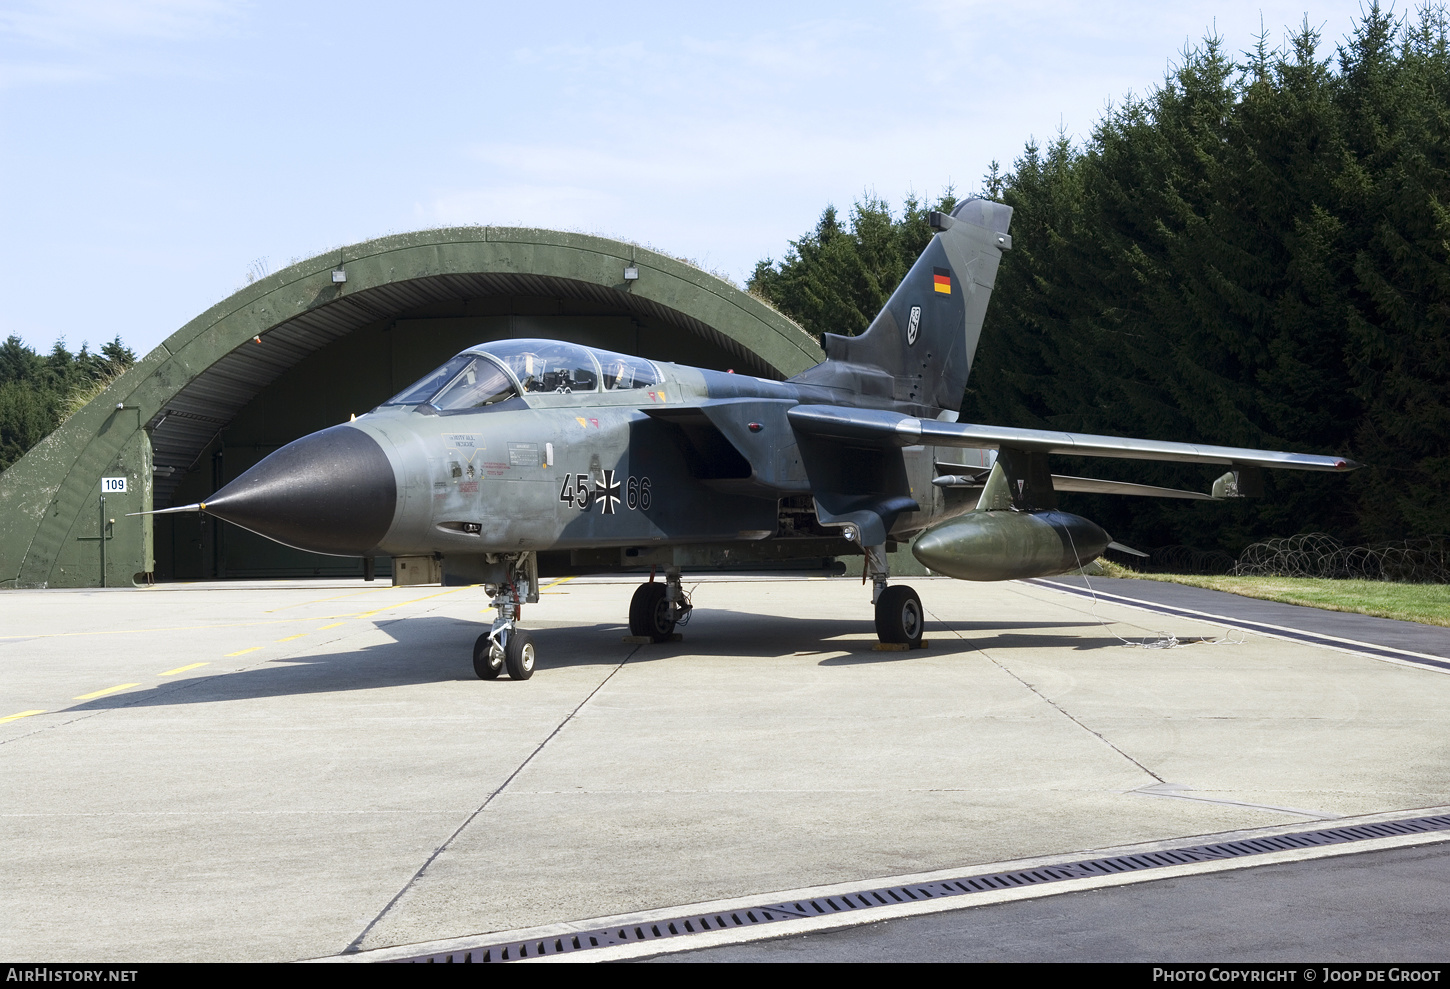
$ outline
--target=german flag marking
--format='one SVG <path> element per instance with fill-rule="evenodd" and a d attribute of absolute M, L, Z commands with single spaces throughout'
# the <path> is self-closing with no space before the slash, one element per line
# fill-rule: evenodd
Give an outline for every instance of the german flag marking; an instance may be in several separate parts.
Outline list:
<path fill-rule="evenodd" d="M 933 270 L 933 276 L 934 288 L 936 292 L 949 295 L 952 292 L 950 271 L 936 266 Z"/>

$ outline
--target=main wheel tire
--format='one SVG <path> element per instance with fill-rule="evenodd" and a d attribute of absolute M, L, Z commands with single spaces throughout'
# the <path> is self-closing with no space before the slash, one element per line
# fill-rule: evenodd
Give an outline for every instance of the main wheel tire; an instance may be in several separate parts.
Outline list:
<path fill-rule="evenodd" d="M 667 599 L 666 584 L 651 582 L 640 585 L 633 596 L 629 612 L 629 623 L 631 635 L 648 636 L 656 643 L 670 641 L 676 623 L 670 616 L 670 605 Z"/>
<path fill-rule="evenodd" d="M 529 679 L 534 673 L 536 656 L 535 645 L 531 636 L 528 632 L 515 628 L 509 636 L 504 653 L 504 663 L 511 679 L 520 681 Z"/>
<path fill-rule="evenodd" d="M 924 611 L 918 595 L 911 587 L 904 585 L 894 585 L 886 588 L 876 603 L 875 614 L 875 624 L 879 640 L 884 643 L 905 644 L 910 648 L 920 648 L 924 629 Z"/>
<path fill-rule="evenodd" d="M 504 667 L 504 656 L 502 651 L 492 647 L 488 633 L 483 633 L 476 641 L 473 653 L 473 663 L 476 674 L 480 679 L 491 680 L 498 678 Z"/>

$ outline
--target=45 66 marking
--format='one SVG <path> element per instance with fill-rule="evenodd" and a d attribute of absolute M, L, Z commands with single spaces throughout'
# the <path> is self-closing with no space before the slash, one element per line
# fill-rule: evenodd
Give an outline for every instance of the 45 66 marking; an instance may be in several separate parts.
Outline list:
<path fill-rule="evenodd" d="M 595 503 L 601 505 L 601 514 L 615 514 L 622 500 L 629 510 L 648 511 L 653 503 L 650 477 L 629 476 L 623 484 L 617 479 L 615 470 L 603 470 L 601 479 L 596 480 L 586 473 L 570 473 L 565 475 L 557 500 L 584 512 L 588 512 Z M 621 486 L 625 490 L 621 500 Z"/>

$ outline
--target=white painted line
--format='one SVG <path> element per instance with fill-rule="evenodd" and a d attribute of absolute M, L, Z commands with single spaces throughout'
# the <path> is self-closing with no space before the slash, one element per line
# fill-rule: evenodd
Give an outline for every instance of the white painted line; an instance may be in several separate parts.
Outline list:
<path fill-rule="evenodd" d="M 881 889 L 1035 869 L 1097 859 L 1147 854 L 1182 848 L 1305 833 L 1307 821 L 1269 827 L 1206 835 L 1193 835 L 1143 843 L 993 863 L 967 864 L 929 872 L 873 878 L 793 890 L 766 891 L 750 895 L 507 931 L 485 932 L 462 937 L 372 949 L 348 955 L 311 959 L 322 962 L 382 962 L 479 950 L 488 946 L 557 939 L 584 932 L 758 909 L 766 905 L 842 896 L 870 889 Z M 581 950 L 529 960 L 546 961 L 604 961 L 690 951 L 705 947 L 784 937 L 800 933 L 864 925 L 898 917 L 947 911 L 1097 888 L 1135 884 L 1180 876 L 1242 869 L 1450 840 L 1450 830 L 1375 839 L 1368 839 L 1182 865 L 1153 868 L 1107 876 L 1063 880 L 1008 889 L 956 895 L 878 908 L 859 908 L 841 913 Z M 1338 819 L 1307 830 L 1337 829 L 1450 814 L 1450 806 L 1408 809 Z"/>
<path fill-rule="evenodd" d="M 1184 607 L 1157 603 L 1093 589 L 1089 590 L 1057 583 L 1048 579 L 1031 579 L 1027 583 L 1081 599 L 1094 597 L 1104 603 L 1129 607 L 1159 615 L 1207 621 L 1227 628 L 1251 632 L 1273 638 L 1305 644 L 1315 645 L 1391 663 L 1450 674 L 1450 659 L 1444 657 L 1297 628 L 1251 619 L 1234 618 Z"/>
<path fill-rule="evenodd" d="M 1061 880 L 1052 883 L 946 897 L 777 922 L 542 956 L 518 960 L 522 962 L 603 962 L 664 955 L 873 924 L 894 919 L 928 915 L 988 905 L 1184 877 L 1449 841 L 1447 832 L 1433 832 L 1271 853 L 1242 858 L 1164 867 L 1095 878 Z"/>

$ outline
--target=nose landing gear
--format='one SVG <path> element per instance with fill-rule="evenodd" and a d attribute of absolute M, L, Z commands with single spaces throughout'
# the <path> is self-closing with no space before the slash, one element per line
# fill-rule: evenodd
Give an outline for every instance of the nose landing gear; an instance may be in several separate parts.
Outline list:
<path fill-rule="evenodd" d="M 473 652 L 473 663 L 476 674 L 482 679 L 493 680 L 506 670 L 512 680 L 526 680 L 532 676 L 536 665 L 536 647 L 530 633 L 515 626 L 521 615 L 521 603 L 536 603 L 539 599 L 538 575 L 536 557 L 531 551 L 503 561 L 506 579 L 497 585 L 486 585 L 492 596 L 492 605 L 496 610 L 496 616 L 491 629 L 476 640 Z"/>

